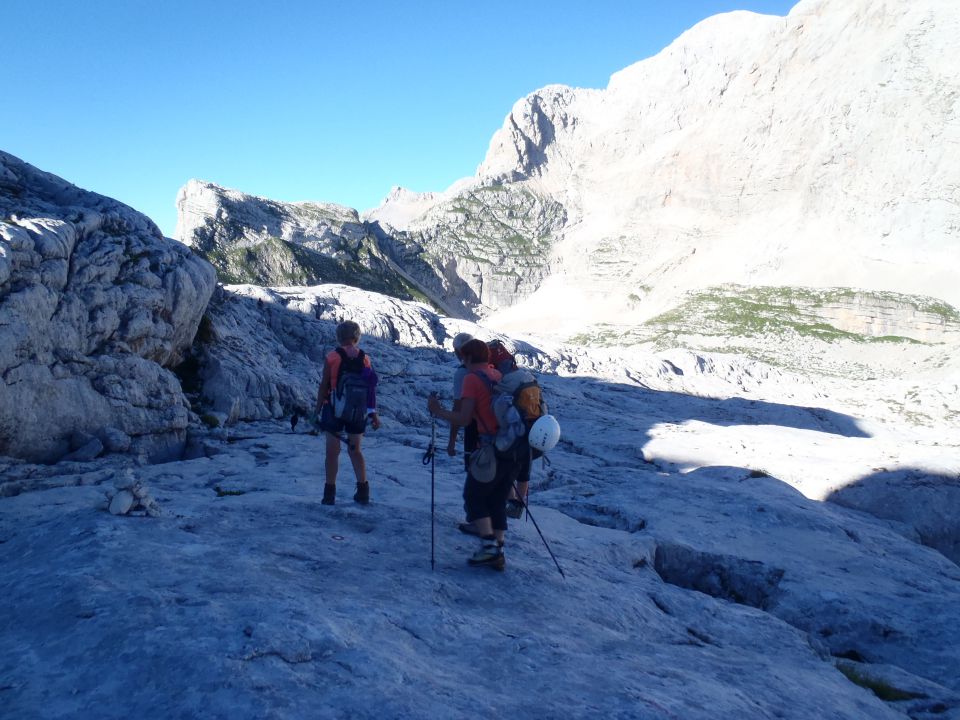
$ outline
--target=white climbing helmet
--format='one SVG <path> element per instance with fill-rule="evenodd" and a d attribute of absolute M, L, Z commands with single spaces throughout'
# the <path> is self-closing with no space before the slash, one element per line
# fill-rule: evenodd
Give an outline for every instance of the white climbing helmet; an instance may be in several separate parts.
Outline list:
<path fill-rule="evenodd" d="M 530 430 L 528 438 L 530 446 L 535 449 L 545 453 L 554 448 L 560 439 L 561 432 L 559 424 L 554 416 L 550 415 L 544 415 L 534 422 Z"/>

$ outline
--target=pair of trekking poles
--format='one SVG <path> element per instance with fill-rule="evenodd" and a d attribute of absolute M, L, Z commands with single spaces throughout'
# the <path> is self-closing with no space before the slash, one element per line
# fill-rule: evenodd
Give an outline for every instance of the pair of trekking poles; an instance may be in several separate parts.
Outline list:
<path fill-rule="evenodd" d="M 435 466 L 436 444 L 436 418 L 431 418 L 431 440 L 421 462 L 425 465 L 430 465 L 431 471 L 431 570 L 435 570 Z M 545 538 L 530 510 L 525 498 L 521 497 L 515 480 L 513 484 L 514 491 L 527 516 L 532 522 L 539 536 L 561 576 L 565 579 L 565 575 L 557 559 Z"/>

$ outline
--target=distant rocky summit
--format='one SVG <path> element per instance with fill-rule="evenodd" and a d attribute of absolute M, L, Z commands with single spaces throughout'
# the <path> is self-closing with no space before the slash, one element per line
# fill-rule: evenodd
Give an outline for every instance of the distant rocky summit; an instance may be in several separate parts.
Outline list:
<path fill-rule="evenodd" d="M 155 461 L 180 456 L 190 415 L 177 378 L 167 369 L 179 363 L 193 339 L 216 282 L 214 268 L 181 245 L 163 237 L 156 225 L 145 216 L 116 201 L 77 187 L 0 151 L 0 377 L 0 454 L 45 463 L 68 457 L 90 458 L 107 449 L 131 452 Z"/>
<path fill-rule="evenodd" d="M 372 290 L 410 299 L 412 287 L 384 256 L 370 228 L 360 221 L 355 210 L 329 203 L 285 203 L 249 195 L 192 179 L 180 191 L 177 198 L 178 216 L 176 237 L 212 263 L 223 283 L 247 283 L 268 286 L 306 286 L 324 283 L 351 282 Z"/>
<path fill-rule="evenodd" d="M 386 221 L 362 221 L 355 210 L 327 203 L 285 203 L 249 195 L 192 179 L 179 192 L 177 238 L 209 260 L 217 269 L 221 282 L 283 287 L 341 283 L 406 299 L 423 299 L 452 317 L 473 318 L 487 309 L 509 306 L 531 294 L 549 273 L 549 255 L 552 239 L 567 219 L 562 206 L 525 188 L 516 189 L 500 184 L 472 188 L 430 208 L 423 218 L 404 230 L 396 230 Z"/>

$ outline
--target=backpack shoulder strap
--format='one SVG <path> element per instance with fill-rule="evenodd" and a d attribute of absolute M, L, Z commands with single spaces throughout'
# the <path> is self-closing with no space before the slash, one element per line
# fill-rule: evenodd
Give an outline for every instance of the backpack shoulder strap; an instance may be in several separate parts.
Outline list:
<path fill-rule="evenodd" d="M 494 392 L 495 386 L 494 382 L 491 380 L 487 374 L 479 370 L 475 370 L 470 373 L 477 376 L 478 376 L 492 394 Z"/>
<path fill-rule="evenodd" d="M 341 370 L 348 372 L 362 372 L 364 365 L 364 359 L 365 355 L 363 350 L 358 350 L 358 355 L 354 358 L 350 358 L 342 347 L 338 346 L 335 350 L 341 359 Z"/>
<path fill-rule="evenodd" d="M 478 376 L 480 379 L 488 389 L 490 393 L 492 402 L 495 392 L 494 382 L 487 375 L 487 374 L 479 370 L 470 371 L 470 374 Z M 479 432 L 481 437 L 494 435 L 483 425 L 485 424 L 478 414 L 476 417 Z"/>

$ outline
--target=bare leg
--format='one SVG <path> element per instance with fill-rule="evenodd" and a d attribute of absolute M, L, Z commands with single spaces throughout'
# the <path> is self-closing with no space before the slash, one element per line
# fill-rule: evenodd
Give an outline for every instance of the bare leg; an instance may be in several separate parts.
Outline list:
<path fill-rule="evenodd" d="M 340 446 L 340 440 L 335 436 L 329 433 L 325 433 L 326 437 L 326 453 L 325 462 L 326 484 L 332 486 L 336 484 L 338 469 Z"/>
<path fill-rule="evenodd" d="M 349 434 L 349 455 L 356 477 L 358 486 L 367 482 L 365 464 L 365 460 L 361 450 L 361 443 L 363 436 L 362 434 Z"/>
<path fill-rule="evenodd" d="M 487 517 L 478 518 L 473 521 L 473 524 L 477 531 L 477 534 L 482 538 L 488 537 L 495 534 L 492 528 L 492 523 L 491 519 L 488 515 Z M 502 540 L 502 531 L 498 531 Z"/>

